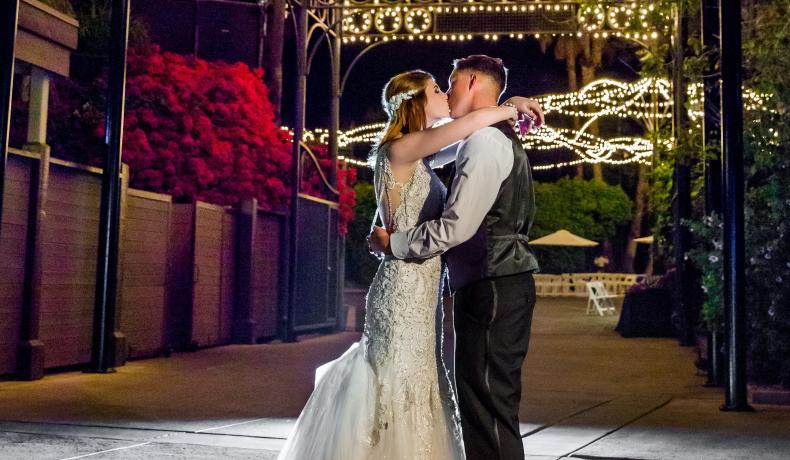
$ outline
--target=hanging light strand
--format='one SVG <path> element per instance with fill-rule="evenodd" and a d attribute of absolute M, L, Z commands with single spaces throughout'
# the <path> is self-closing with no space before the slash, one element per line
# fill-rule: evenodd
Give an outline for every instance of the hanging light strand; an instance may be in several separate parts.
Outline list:
<path fill-rule="evenodd" d="M 578 117 L 586 120 L 581 129 L 554 128 L 545 125 L 520 139 L 525 149 L 543 151 L 561 149 L 570 151 L 580 157 L 576 160 L 533 166 L 537 170 L 544 170 L 586 163 L 601 163 L 620 165 L 633 163 L 648 164 L 656 146 L 649 140 L 637 137 L 623 137 L 604 139 L 585 131 L 593 122 L 603 117 L 615 117 L 645 120 L 670 118 L 672 103 L 670 82 L 665 79 L 646 78 L 633 82 L 620 82 L 609 79 L 596 80 L 576 92 L 561 94 L 550 94 L 537 97 L 546 115 L 556 115 Z M 339 147 L 347 147 L 359 143 L 370 145 L 377 141 L 386 124 L 379 122 L 337 132 Z M 689 104 L 689 116 L 692 121 L 698 121 L 702 115 L 702 84 L 693 84 L 688 86 Z M 743 89 L 744 105 L 747 110 L 765 110 L 771 94 L 762 94 L 749 89 Z M 304 137 L 305 142 L 328 143 L 328 129 L 305 130 Z M 357 166 L 367 166 L 365 161 L 339 157 L 344 161 Z"/>

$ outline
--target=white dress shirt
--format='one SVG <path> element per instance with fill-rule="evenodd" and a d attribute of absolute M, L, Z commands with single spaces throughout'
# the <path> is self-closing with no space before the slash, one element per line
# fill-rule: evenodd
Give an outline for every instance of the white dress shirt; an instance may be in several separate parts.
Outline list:
<path fill-rule="evenodd" d="M 425 222 L 404 232 L 393 233 L 390 237 L 390 244 L 393 255 L 399 259 L 416 258 L 426 258 L 441 254 L 471 238 L 477 231 L 496 200 L 502 183 L 510 174 L 513 166 L 513 148 L 511 142 L 499 129 L 492 127 L 487 127 L 479 130 L 469 136 L 458 145 L 456 160 L 456 173 L 452 182 L 451 192 L 446 203 L 445 210 L 439 219 Z M 448 153 L 452 149 L 446 148 L 428 160 L 432 168 L 448 162 Z"/>

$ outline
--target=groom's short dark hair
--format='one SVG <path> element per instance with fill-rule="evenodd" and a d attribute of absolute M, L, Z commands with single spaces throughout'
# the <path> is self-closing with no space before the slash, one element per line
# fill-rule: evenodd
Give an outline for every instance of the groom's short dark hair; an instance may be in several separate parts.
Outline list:
<path fill-rule="evenodd" d="M 499 88 L 499 94 L 503 93 L 507 86 L 507 78 L 508 70 L 504 65 L 501 59 L 480 54 L 478 55 L 471 55 L 465 58 L 456 59 L 453 63 L 454 71 L 470 70 L 482 73 L 492 78 Z"/>

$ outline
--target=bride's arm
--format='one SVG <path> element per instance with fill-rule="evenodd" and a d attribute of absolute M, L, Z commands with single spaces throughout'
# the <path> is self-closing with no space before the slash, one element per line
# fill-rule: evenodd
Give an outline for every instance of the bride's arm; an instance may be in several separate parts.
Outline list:
<path fill-rule="evenodd" d="M 479 129 L 501 121 L 510 119 L 515 120 L 517 115 L 512 107 L 501 105 L 501 106 L 479 109 L 443 125 L 407 134 L 393 142 L 389 152 L 390 162 L 407 164 L 429 156 L 438 151 L 462 140 L 472 133 Z M 536 100 L 517 96 L 509 98 L 506 102 L 515 105 L 518 111 L 526 113 L 536 119 L 536 126 L 543 125 L 543 112 Z"/>
<path fill-rule="evenodd" d="M 498 106 L 479 109 L 438 127 L 426 129 L 407 134 L 392 142 L 389 152 L 389 158 L 392 163 L 408 164 L 434 154 L 442 148 L 462 139 L 479 129 L 507 119 L 515 119 L 517 110 L 509 106 Z"/>

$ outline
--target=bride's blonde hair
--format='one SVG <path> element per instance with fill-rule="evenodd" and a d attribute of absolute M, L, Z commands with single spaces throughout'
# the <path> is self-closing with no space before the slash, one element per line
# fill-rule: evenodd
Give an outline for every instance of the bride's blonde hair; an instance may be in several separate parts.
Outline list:
<path fill-rule="evenodd" d="M 388 116 L 388 120 L 380 135 L 375 147 L 379 146 L 396 138 L 402 134 L 406 134 L 424 129 L 426 121 L 425 106 L 427 100 L 425 89 L 429 81 L 435 79 L 430 73 L 420 70 L 412 70 L 395 75 L 389 80 L 382 91 L 382 105 Z M 401 101 L 397 107 L 392 107 L 393 100 L 398 101 L 398 97 L 406 94 L 411 92 L 411 97 Z"/>

